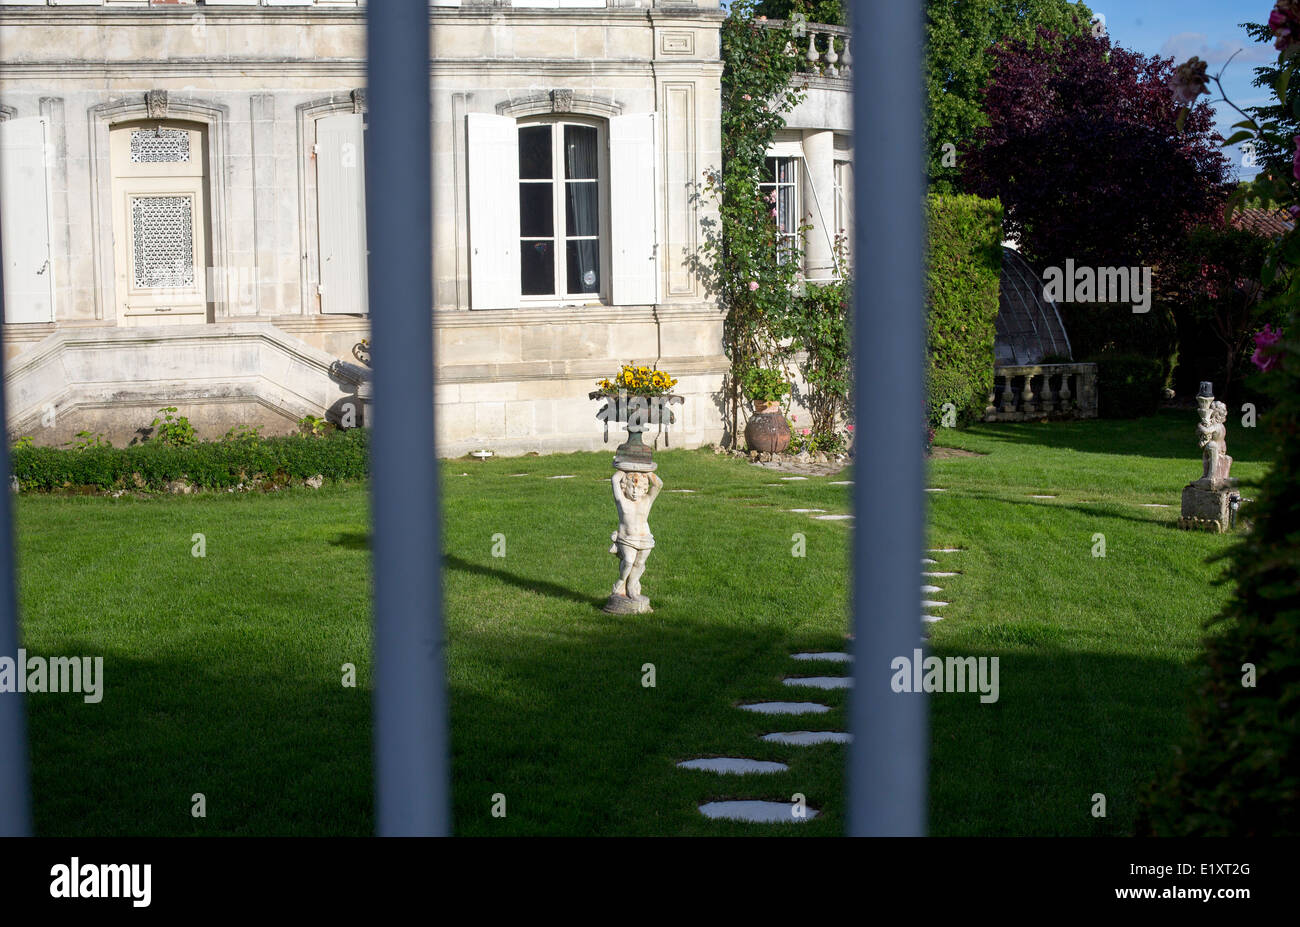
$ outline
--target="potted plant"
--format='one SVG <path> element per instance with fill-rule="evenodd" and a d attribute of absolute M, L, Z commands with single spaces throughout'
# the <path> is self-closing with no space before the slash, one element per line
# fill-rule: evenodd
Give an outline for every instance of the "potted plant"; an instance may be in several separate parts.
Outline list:
<path fill-rule="evenodd" d="M 790 427 L 781 408 L 781 399 L 790 392 L 790 384 L 782 371 L 758 367 L 746 367 L 739 373 L 739 381 L 743 394 L 753 405 L 754 414 L 750 416 L 745 429 L 746 443 L 751 450 L 773 454 L 780 453 L 788 447 L 791 437 Z"/>
<path fill-rule="evenodd" d="M 625 364 L 615 377 L 598 381 L 598 389 L 589 393 L 589 398 L 608 400 L 597 414 L 597 418 L 605 423 L 607 441 L 609 421 L 624 423 L 629 439 L 616 449 L 615 463 L 621 460 L 645 464 L 651 460 L 651 449 L 642 442 L 641 434 L 649 425 L 675 422 L 675 417 L 669 406 L 684 401 L 682 396 L 672 394 L 670 390 L 678 381 L 665 372 L 650 367 Z"/>

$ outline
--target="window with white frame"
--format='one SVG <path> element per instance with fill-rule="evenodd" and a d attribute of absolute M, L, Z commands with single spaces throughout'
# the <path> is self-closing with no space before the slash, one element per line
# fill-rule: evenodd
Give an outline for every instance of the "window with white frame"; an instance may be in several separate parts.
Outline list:
<path fill-rule="evenodd" d="M 605 291 L 604 261 L 606 249 L 603 243 L 607 214 L 602 165 L 602 132 L 597 124 L 564 120 L 523 122 L 518 127 L 520 272 L 521 294 L 524 298 L 597 301 Z"/>
<path fill-rule="evenodd" d="M 834 211 L 835 235 L 843 242 L 842 254 L 846 262 L 851 262 L 853 229 L 853 161 L 837 159 L 834 164 Z"/>
<path fill-rule="evenodd" d="M 766 157 L 764 178 L 760 184 L 761 193 L 770 200 L 774 209 L 779 232 L 778 259 L 784 262 L 798 248 L 799 224 L 799 200 L 798 158 L 790 156 Z"/>

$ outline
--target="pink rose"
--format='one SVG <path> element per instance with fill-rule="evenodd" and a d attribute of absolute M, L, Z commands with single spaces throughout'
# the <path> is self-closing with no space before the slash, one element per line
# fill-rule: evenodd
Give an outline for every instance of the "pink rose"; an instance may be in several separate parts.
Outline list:
<path fill-rule="evenodd" d="M 805 436 L 809 436 L 810 434 L 810 429 L 806 428 L 804 429 L 803 429 L 801 433 Z"/>
<path fill-rule="evenodd" d="M 775 207 L 770 211 L 770 215 L 773 219 L 778 217 L 778 211 Z"/>
<path fill-rule="evenodd" d="M 1282 331 L 1273 329 L 1270 325 L 1266 325 L 1263 331 L 1256 334 L 1254 338 L 1256 349 L 1251 358 L 1252 362 L 1262 371 L 1267 372 L 1278 366 L 1280 359 L 1276 349 L 1282 338 Z"/>
<path fill-rule="evenodd" d="M 756 291 L 759 287 L 758 281 L 750 281 L 748 284 L 748 288 L 751 292 Z"/>
<path fill-rule="evenodd" d="M 752 100 L 752 96 L 749 94 L 744 94 L 742 97 L 743 100 L 747 102 Z"/>

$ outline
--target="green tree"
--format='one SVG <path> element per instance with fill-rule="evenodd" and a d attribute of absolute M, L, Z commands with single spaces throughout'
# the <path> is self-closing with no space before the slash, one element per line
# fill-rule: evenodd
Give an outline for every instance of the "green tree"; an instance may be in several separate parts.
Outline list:
<path fill-rule="evenodd" d="M 804 15 L 808 22 L 835 25 L 847 25 L 848 21 L 843 0 L 763 0 L 757 6 L 755 12 L 773 19 L 790 19 L 797 13 Z"/>
<path fill-rule="evenodd" d="M 1274 98 L 1264 105 L 1245 108 L 1246 112 L 1261 125 L 1275 124 L 1273 134 L 1258 136 L 1255 141 L 1255 151 L 1259 167 L 1265 172 L 1283 178 L 1292 175 L 1295 148 L 1289 143 L 1300 131 L 1300 82 L 1290 80 L 1281 87 L 1285 99 L 1277 97 L 1277 89 L 1283 70 L 1277 63 L 1255 67 L 1254 87 L 1274 90 Z M 1274 38 L 1267 25 L 1251 23 L 1240 24 L 1256 41 L 1272 43 Z M 1264 205 L 1258 201 L 1246 205 Z M 1279 138 L 1285 140 L 1285 144 L 1279 143 Z"/>
<path fill-rule="evenodd" d="M 928 104 L 927 143 L 931 189 L 935 192 L 965 191 L 959 180 L 961 158 L 972 149 L 977 129 L 989 124 L 983 108 L 982 95 L 991 78 L 994 61 L 989 49 L 1007 37 L 1036 44 L 1040 25 L 1064 36 L 1081 34 L 1091 29 L 1092 12 L 1086 5 L 1060 0 L 991 0 L 985 3 L 972 3 L 965 0 L 926 0 L 927 27 L 926 83 Z"/>

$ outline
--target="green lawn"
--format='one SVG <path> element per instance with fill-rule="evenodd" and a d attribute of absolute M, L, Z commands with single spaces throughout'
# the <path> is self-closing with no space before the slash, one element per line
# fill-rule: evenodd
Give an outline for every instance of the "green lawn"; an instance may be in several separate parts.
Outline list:
<path fill-rule="evenodd" d="M 848 488 L 828 485 L 843 476 L 784 483 L 777 474 L 704 451 L 657 454 L 666 488 L 651 517 L 657 544 L 643 581 L 656 612 L 615 618 L 598 610 L 616 575 L 608 453 L 447 462 L 442 469 L 455 829 L 462 834 L 837 834 L 843 829 L 842 746 L 786 747 L 756 739 L 767 731 L 844 728 L 842 692 L 808 695 L 835 708 L 821 716 L 761 716 L 734 709 L 736 701 L 805 698 L 780 683 L 782 675 L 840 671 L 787 659 L 797 649 L 843 649 L 848 526 L 785 511 L 797 507 L 849 511 Z M 37 829 L 41 834 L 367 834 L 371 819 L 367 510 L 364 486 L 269 493 L 150 498 L 20 497 L 18 523 L 24 639 L 33 654 L 104 656 L 105 695 L 97 706 L 67 694 L 28 697 Z M 931 627 L 937 655 L 999 655 L 1001 698 L 991 706 L 965 695 L 932 696 L 932 833 L 1125 833 L 1137 788 L 1156 773 L 1182 729 L 1184 697 L 1203 622 L 1227 595 L 1206 559 L 1231 541 L 1175 530 L 1179 490 L 1198 471 L 1190 412 L 1141 422 L 977 427 L 939 440 L 987 455 L 933 461 L 930 545 L 969 548 L 945 559 L 964 575 L 941 579 L 944 621 Z M 707 822 L 694 810 L 701 801 L 735 796 L 787 800 L 798 791 L 823 814 L 800 827 Z M 744 779 L 676 769 L 676 760 L 709 755 L 738 755 L 789 762 L 789 773 Z M 1248 480 L 1262 474 L 1253 432 L 1231 430 L 1234 473 Z M 1095 792 L 1107 795 L 1108 818 L 1089 814 Z M 357 665 L 357 687 L 340 685 L 344 662 Z M 195 792 L 206 797 L 207 818 L 190 816 Z M 791 557 L 794 533 L 806 535 L 806 557 Z M 206 557 L 191 556 L 196 531 L 206 536 Z M 506 795 L 506 818 L 491 815 L 496 793 Z M 1107 557 L 1091 556 L 1098 532 L 1106 536 Z M 654 664 L 656 687 L 643 687 L 644 664 Z"/>

